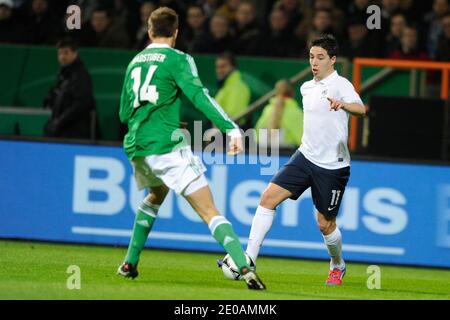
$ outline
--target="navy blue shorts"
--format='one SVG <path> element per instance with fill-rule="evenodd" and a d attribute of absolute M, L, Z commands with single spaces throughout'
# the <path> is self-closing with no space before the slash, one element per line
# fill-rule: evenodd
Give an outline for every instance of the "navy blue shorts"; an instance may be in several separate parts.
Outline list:
<path fill-rule="evenodd" d="M 271 180 L 271 182 L 287 190 L 292 193 L 291 199 L 296 200 L 307 189 L 311 187 L 312 198 L 315 206 L 318 211 L 327 217 L 332 218 L 337 216 L 341 202 L 350 174 L 350 166 L 333 170 L 325 169 L 310 162 L 298 149 L 290 159 Z"/>

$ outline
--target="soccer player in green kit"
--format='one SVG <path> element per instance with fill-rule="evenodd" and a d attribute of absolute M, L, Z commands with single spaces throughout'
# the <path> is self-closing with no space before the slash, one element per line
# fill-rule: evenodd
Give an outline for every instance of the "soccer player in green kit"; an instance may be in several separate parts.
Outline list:
<path fill-rule="evenodd" d="M 148 47 L 135 56 L 128 66 L 125 77 L 120 104 L 120 120 L 128 125 L 128 132 L 124 139 L 124 149 L 133 166 L 135 178 L 139 189 L 149 188 L 150 192 L 143 201 L 137 212 L 127 254 L 123 263 L 118 270 L 119 275 L 134 278 L 138 275 L 137 266 L 140 255 L 156 217 L 159 208 L 170 189 L 183 196 L 208 226 L 213 236 L 233 258 L 249 289 L 264 290 L 265 286 L 258 276 L 248 265 L 240 242 L 230 223 L 225 217 L 220 215 L 214 204 L 211 192 L 204 175 L 205 169 L 200 159 L 193 155 L 189 144 L 183 140 L 182 135 L 178 134 L 182 93 L 220 129 L 230 136 L 230 156 L 242 152 L 242 135 L 236 124 L 231 120 L 203 86 L 199 77 L 195 63 L 191 56 L 173 48 L 178 34 L 178 16 L 173 9 L 162 7 L 153 12 L 149 19 L 149 35 L 152 42 Z"/>

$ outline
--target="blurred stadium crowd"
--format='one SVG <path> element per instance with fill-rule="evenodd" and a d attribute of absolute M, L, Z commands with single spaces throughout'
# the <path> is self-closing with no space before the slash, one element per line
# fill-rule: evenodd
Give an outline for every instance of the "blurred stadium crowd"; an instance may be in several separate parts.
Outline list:
<path fill-rule="evenodd" d="M 81 47 L 99 47 L 133 49 L 139 50 L 148 45 L 147 20 L 151 12 L 159 6 L 168 6 L 179 12 L 181 25 L 177 47 L 181 50 L 196 54 L 217 54 L 227 50 L 238 55 L 303 58 L 307 57 L 307 45 L 309 40 L 322 33 L 332 33 L 340 41 L 341 55 L 351 59 L 355 56 L 446 61 L 450 61 L 450 8 L 448 0 L 421 1 L 417 0 L 274 0 L 156 0 L 152 1 L 136 0 L 0 0 L 0 43 L 10 43 L 36 45 L 55 45 L 58 39 L 66 35 L 74 37 Z M 66 30 L 66 10 L 69 5 L 78 5 L 81 9 L 82 26 L 80 30 Z M 381 29 L 369 30 L 365 24 L 369 16 L 365 9 L 373 3 L 381 7 Z"/>

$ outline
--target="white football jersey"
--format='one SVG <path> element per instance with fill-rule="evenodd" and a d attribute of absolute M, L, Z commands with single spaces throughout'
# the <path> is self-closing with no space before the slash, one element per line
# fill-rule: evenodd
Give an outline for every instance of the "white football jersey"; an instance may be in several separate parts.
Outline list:
<path fill-rule="evenodd" d="M 363 104 L 359 96 L 356 92 L 352 84 L 346 79 L 338 75 L 336 70 L 331 75 L 320 81 L 313 80 L 305 82 L 300 89 L 302 97 L 304 116 L 304 125 L 302 141 L 299 149 L 308 160 L 317 165 L 323 168 L 330 169 L 337 169 L 349 166 L 350 162 L 350 156 L 348 148 L 348 130 L 349 114 L 342 109 L 337 111 L 330 110 L 330 103 L 327 97 L 348 103 L 356 103 Z"/>

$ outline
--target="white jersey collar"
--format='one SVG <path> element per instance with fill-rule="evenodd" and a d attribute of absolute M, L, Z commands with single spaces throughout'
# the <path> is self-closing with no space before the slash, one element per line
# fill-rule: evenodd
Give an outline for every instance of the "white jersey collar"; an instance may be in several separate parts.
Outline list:
<path fill-rule="evenodd" d="M 336 77 L 338 76 L 338 74 L 336 70 L 335 71 L 325 78 L 319 81 L 315 81 L 316 84 L 320 83 L 323 84 L 327 85 L 328 84 Z"/>
<path fill-rule="evenodd" d="M 171 48 L 168 44 L 156 43 L 152 43 L 146 47 L 148 48 L 146 49 L 159 48 Z"/>

